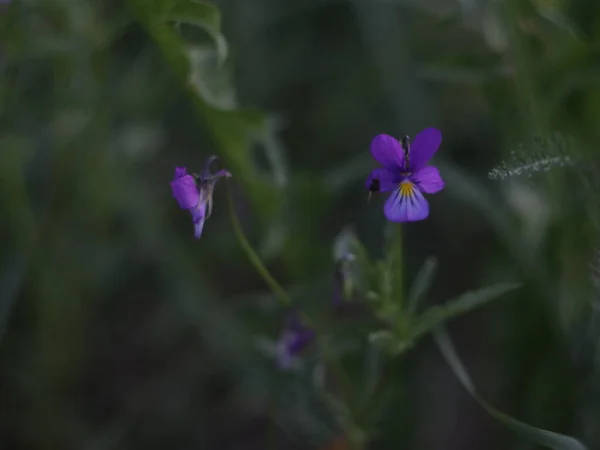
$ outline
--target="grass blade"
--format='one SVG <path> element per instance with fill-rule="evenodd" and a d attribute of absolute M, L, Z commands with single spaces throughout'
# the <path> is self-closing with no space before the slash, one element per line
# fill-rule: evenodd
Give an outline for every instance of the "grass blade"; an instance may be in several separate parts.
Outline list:
<path fill-rule="evenodd" d="M 433 330 L 433 337 L 444 358 L 463 386 L 482 407 L 494 418 L 524 438 L 531 442 L 556 450 L 588 450 L 585 446 L 575 438 L 528 425 L 513 418 L 495 409 L 479 396 L 471 379 L 457 354 L 455 349 L 446 331 L 440 327 Z"/>

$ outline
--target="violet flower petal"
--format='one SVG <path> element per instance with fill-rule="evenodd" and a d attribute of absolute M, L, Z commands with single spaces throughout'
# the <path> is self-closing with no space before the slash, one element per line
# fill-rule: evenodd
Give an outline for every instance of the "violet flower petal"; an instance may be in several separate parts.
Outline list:
<path fill-rule="evenodd" d="M 312 339 L 314 335 L 314 330 L 310 329 L 305 329 L 295 333 L 293 337 L 289 340 L 288 345 L 288 352 L 292 355 L 297 355 L 309 344 Z"/>
<path fill-rule="evenodd" d="M 194 237 L 198 240 L 201 236 L 205 220 L 206 220 L 206 203 L 200 202 L 195 208 L 190 209 L 190 214 L 191 212 L 194 225 Z"/>
<path fill-rule="evenodd" d="M 314 330 L 305 326 L 295 314 L 291 314 L 288 318 L 287 322 L 277 344 L 277 363 L 280 368 L 286 368 L 290 367 L 298 355 L 313 339 L 315 334 Z"/>
<path fill-rule="evenodd" d="M 367 179 L 366 184 L 367 189 L 370 189 L 372 181 L 376 179 L 379 181 L 379 191 L 384 192 L 392 190 L 397 187 L 402 179 L 400 172 L 392 170 L 386 167 L 376 168 L 378 169 L 373 170 Z"/>
<path fill-rule="evenodd" d="M 421 191 L 425 193 L 432 194 L 438 192 L 444 188 L 445 184 L 440 175 L 438 169 L 432 166 L 428 166 L 411 175 L 411 179 L 414 183 Z"/>
<path fill-rule="evenodd" d="M 396 222 L 407 222 L 423 220 L 429 216 L 429 204 L 419 189 L 412 182 L 405 181 L 393 192 L 387 200 L 384 206 L 384 214 L 389 221 Z"/>
<path fill-rule="evenodd" d="M 391 136 L 385 134 L 381 134 L 376 136 L 371 143 L 370 149 L 374 158 L 383 165 L 391 169 L 395 169 L 399 170 L 404 168 L 404 151 L 397 140 Z"/>
<path fill-rule="evenodd" d="M 425 167 L 438 149 L 441 143 L 442 137 L 441 132 L 435 128 L 427 128 L 416 135 L 411 144 L 409 160 L 410 169 L 412 172 L 416 172 Z"/>
<path fill-rule="evenodd" d="M 176 167 L 175 172 L 175 179 L 180 178 L 188 174 L 187 173 L 186 167 Z"/>
<path fill-rule="evenodd" d="M 198 203 L 200 199 L 200 194 L 195 179 L 190 175 L 184 175 L 184 176 L 177 178 L 170 183 L 173 195 L 176 199 L 182 209 L 189 209 L 195 207 Z"/>

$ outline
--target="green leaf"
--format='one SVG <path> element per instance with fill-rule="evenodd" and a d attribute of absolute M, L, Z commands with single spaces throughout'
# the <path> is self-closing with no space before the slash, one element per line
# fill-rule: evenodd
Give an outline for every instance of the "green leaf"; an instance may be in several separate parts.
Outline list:
<path fill-rule="evenodd" d="M 235 94 L 229 71 L 217 61 L 218 55 L 212 47 L 207 45 L 197 45 L 193 46 L 186 46 L 186 51 L 190 69 L 188 73 L 188 83 L 197 93 L 202 99 L 215 109 L 227 111 L 235 110 L 237 105 Z"/>
<path fill-rule="evenodd" d="M 141 0 L 127 0 L 132 13 L 154 41 L 193 104 L 197 113 L 219 150 L 227 167 L 242 184 L 260 218 L 266 223 L 281 206 L 281 192 L 273 188 L 272 183 L 258 175 L 250 150 L 259 135 L 266 132 L 266 120 L 264 115 L 252 109 L 235 107 L 233 86 L 224 86 L 216 72 L 222 72 L 214 61 L 209 65 L 210 59 L 218 59 L 214 50 L 210 53 L 197 52 L 198 48 L 191 47 L 175 29 L 171 22 L 177 20 L 203 26 L 212 32 L 220 31 L 220 15 L 217 9 L 209 4 L 187 0 L 178 1 L 170 10 L 163 11 L 164 2 Z"/>
<path fill-rule="evenodd" d="M 404 283 L 403 274 L 404 270 L 403 241 L 402 224 L 394 223 L 389 222 L 386 231 L 388 242 L 386 246 L 386 257 L 388 272 L 390 278 L 389 291 L 389 301 L 396 303 L 401 308 L 405 299 Z"/>
<path fill-rule="evenodd" d="M 214 39 L 219 62 L 219 66 L 226 60 L 228 52 L 227 42 L 221 32 L 221 14 L 218 8 L 210 3 L 196 0 L 179 0 L 173 6 L 168 16 L 169 19 L 178 22 L 196 26 L 204 30 Z"/>
<path fill-rule="evenodd" d="M 430 257 L 425 262 L 421 268 L 409 292 L 408 299 L 408 313 L 411 314 L 415 311 L 417 306 L 429 290 L 433 281 L 433 279 L 437 270 L 437 261 L 435 257 Z"/>
<path fill-rule="evenodd" d="M 481 406 L 494 418 L 524 438 L 534 443 L 556 450 L 586 450 L 585 446 L 575 438 L 528 425 L 513 418 L 495 409 L 481 398 L 476 391 L 474 384 L 460 360 L 446 331 L 442 328 L 438 328 L 433 331 L 433 336 L 436 343 L 442 354 L 456 376 L 464 387 Z"/>
<path fill-rule="evenodd" d="M 502 283 L 474 291 L 470 291 L 465 293 L 459 297 L 440 306 L 434 306 L 421 315 L 417 320 L 416 324 L 412 326 L 411 335 L 412 339 L 416 339 L 446 321 L 463 314 L 479 306 L 487 303 L 521 286 L 517 283 Z"/>
<path fill-rule="evenodd" d="M 341 261 L 350 254 L 354 254 L 355 248 L 354 250 L 355 242 L 357 239 L 354 227 L 350 226 L 346 226 L 340 231 L 334 240 L 333 249 L 333 261 Z"/>

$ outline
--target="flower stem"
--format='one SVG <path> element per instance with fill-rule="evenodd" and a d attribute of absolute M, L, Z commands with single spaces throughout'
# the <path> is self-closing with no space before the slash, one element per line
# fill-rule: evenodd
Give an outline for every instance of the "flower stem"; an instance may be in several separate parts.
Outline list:
<path fill-rule="evenodd" d="M 387 301 L 395 303 L 398 311 L 401 311 L 404 298 L 403 285 L 403 247 L 402 224 L 389 223 L 386 232 L 387 238 L 386 240 L 388 248 L 386 259 L 387 259 L 388 275 L 386 282 L 387 286 L 386 290 L 387 297 Z"/>
<path fill-rule="evenodd" d="M 226 183 L 230 217 L 236 237 L 247 256 L 250 262 L 278 299 L 285 307 L 291 306 L 291 299 L 289 295 L 281 285 L 274 278 L 263 263 L 260 257 L 252 247 L 244 233 L 237 215 L 235 209 L 229 186 L 229 183 Z"/>
<path fill-rule="evenodd" d="M 252 247 L 244 233 L 234 207 L 233 201 L 230 190 L 229 183 L 226 183 L 227 187 L 227 194 L 229 206 L 229 213 L 236 237 L 251 263 L 284 307 L 290 307 L 292 304 L 291 298 L 285 290 L 274 278 L 263 263 L 260 257 Z M 352 404 L 351 394 L 352 390 L 351 381 L 341 365 L 337 359 L 325 351 L 324 356 L 325 363 L 336 379 L 339 385 L 339 389 L 342 400 L 349 410 Z M 325 335 L 322 329 L 302 311 L 298 311 L 300 315 L 305 322 L 315 330 L 316 340 Z"/>
<path fill-rule="evenodd" d="M 393 267 L 395 268 L 393 282 L 393 293 L 394 297 L 401 307 L 404 302 L 403 281 L 404 283 L 403 274 L 404 267 L 403 264 L 403 242 L 402 225 L 398 224 L 394 227 L 393 234 Z"/>

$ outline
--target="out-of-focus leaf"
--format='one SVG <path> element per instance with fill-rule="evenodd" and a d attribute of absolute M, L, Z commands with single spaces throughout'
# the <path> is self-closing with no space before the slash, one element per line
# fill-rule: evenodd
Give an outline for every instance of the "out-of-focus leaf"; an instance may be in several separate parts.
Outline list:
<path fill-rule="evenodd" d="M 476 391 L 474 384 L 460 360 L 448 335 L 443 328 L 438 328 L 433 331 L 434 339 L 443 356 L 456 376 L 464 387 L 481 406 L 494 418 L 524 438 L 530 441 L 555 450 L 586 450 L 585 446 L 575 438 L 528 425 L 513 418 L 495 409 L 481 398 Z"/>
<path fill-rule="evenodd" d="M 417 320 L 416 324 L 412 328 L 411 335 L 414 340 L 434 328 L 451 319 L 470 311 L 479 306 L 487 303 L 521 286 L 517 283 L 502 283 L 474 291 L 470 291 L 465 293 L 456 299 L 452 300 L 441 306 L 434 306 L 422 314 Z"/>
<path fill-rule="evenodd" d="M 398 355 L 408 349 L 412 344 L 412 342 L 399 338 L 389 330 L 379 330 L 381 331 L 374 332 L 369 335 L 369 342 L 376 347 L 393 355 Z"/>
<path fill-rule="evenodd" d="M 421 268 L 414 282 L 413 283 L 409 292 L 407 310 L 410 315 L 415 311 L 417 306 L 430 288 L 437 269 L 437 261 L 435 257 L 430 257 L 425 262 Z"/>
<path fill-rule="evenodd" d="M 218 8 L 207 2 L 195 0 L 177 0 L 170 11 L 169 18 L 177 22 L 194 25 L 203 29 L 214 39 L 219 62 L 219 65 L 223 63 L 227 57 L 228 50 L 226 41 L 221 32 L 221 14 Z"/>
<path fill-rule="evenodd" d="M 220 110 L 232 110 L 236 108 L 236 104 L 235 93 L 228 73 L 223 66 L 220 66 L 217 60 L 217 54 L 212 47 L 195 45 L 186 47 L 188 57 L 190 64 L 190 68 L 188 81 L 190 86 L 195 89 L 202 98 L 213 107 Z"/>
<path fill-rule="evenodd" d="M 333 248 L 333 257 L 334 261 L 339 261 L 348 255 L 354 253 L 354 249 L 355 243 L 357 239 L 355 232 L 353 228 L 348 226 L 343 229 L 336 237 L 334 241 Z"/>
<path fill-rule="evenodd" d="M 236 107 L 232 87 L 213 82 L 221 80 L 222 72 L 216 76 L 217 64 L 210 65 L 210 52 L 197 52 L 178 34 L 170 23 L 174 18 L 170 13 L 164 14 L 160 3 L 141 0 L 129 0 L 129 5 L 136 18 L 155 42 L 174 73 L 186 90 L 200 118 L 224 157 L 224 161 L 237 180 L 243 184 L 246 192 L 259 213 L 259 217 L 265 221 L 281 207 L 280 194 L 264 177 L 260 177 L 251 156 L 250 150 L 256 138 L 266 130 L 266 120 L 263 114 L 253 109 Z M 218 22 L 214 14 L 209 13 L 204 16 L 206 23 L 214 30 Z"/>
<path fill-rule="evenodd" d="M 279 132 L 283 127 L 283 123 L 282 119 L 276 116 L 270 116 L 266 118 L 265 132 L 257 137 L 257 141 L 263 152 L 266 159 L 270 165 L 271 175 L 276 186 L 280 188 L 284 188 L 288 185 L 290 176 L 289 171 L 289 167 L 286 156 L 285 148 L 283 143 L 278 137 Z"/>
<path fill-rule="evenodd" d="M 382 377 L 382 370 L 383 366 L 382 355 L 379 348 L 372 344 L 372 342 L 367 342 L 365 347 L 364 364 L 364 389 L 365 389 L 363 402 L 368 402 L 373 395 L 379 382 Z"/>

